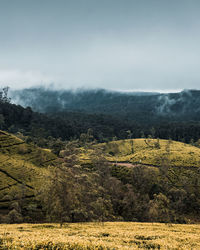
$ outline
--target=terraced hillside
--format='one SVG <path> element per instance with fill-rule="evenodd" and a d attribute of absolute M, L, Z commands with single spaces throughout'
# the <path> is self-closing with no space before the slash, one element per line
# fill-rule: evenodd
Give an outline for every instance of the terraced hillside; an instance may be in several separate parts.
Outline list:
<path fill-rule="evenodd" d="M 112 141 L 106 144 L 102 144 L 103 150 L 106 154 L 107 160 L 115 162 L 127 162 L 135 164 L 145 164 L 149 165 L 160 166 L 163 164 L 168 164 L 172 166 L 189 167 L 196 167 L 200 166 L 200 149 L 191 145 L 179 142 L 168 140 L 146 139 L 131 139 L 127 140 Z"/>
<path fill-rule="evenodd" d="M 167 140 L 145 139 L 129 139 L 94 145 L 86 144 L 85 147 L 79 148 L 81 152 L 81 163 L 85 164 L 82 169 L 78 168 L 80 172 L 74 172 L 67 181 L 70 181 L 67 187 L 67 192 L 77 186 L 77 176 L 84 179 L 80 187 L 76 191 L 76 200 L 69 198 L 73 206 L 65 210 L 68 212 L 73 211 L 74 203 L 77 208 L 77 200 L 82 202 L 79 204 L 87 211 L 85 203 L 85 194 L 91 194 L 91 201 L 96 205 L 96 195 L 93 199 L 93 190 L 98 190 L 97 194 L 102 197 L 101 188 L 105 181 L 107 190 L 109 186 L 116 183 L 121 185 L 121 188 L 129 184 L 134 188 L 134 192 L 140 194 L 135 197 L 135 204 L 141 202 L 147 209 L 151 201 L 157 202 L 157 196 L 161 194 L 170 195 L 165 197 L 170 203 L 169 211 L 173 210 L 179 217 L 186 213 L 187 217 L 192 212 L 192 219 L 196 220 L 197 216 L 196 211 L 200 203 L 199 195 L 200 185 L 200 173 L 199 169 L 200 153 L 200 149 L 183 143 Z M 6 132 L 0 131 L 0 222 L 4 222 L 1 217 L 7 217 L 10 222 L 17 222 L 12 217 L 16 215 L 16 211 L 23 216 L 24 221 L 42 221 L 49 218 L 41 199 L 38 189 L 42 192 L 41 184 L 47 184 L 46 180 L 49 173 L 48 165 L 57 165 L 57 157 L 49 151 L 37 147 L 33 145 L 24 143 L 22 140 Z M 179 196 L 180 191 L 184 198 L 182 202 L 183 207 L 182 212 L 178 213 L 179 205 L 175 211 L 171 193 L 174 193 Z M 104 156 L 112 163 L 110 168 L 106 176 L 103 171 L 107 170 L 103 168 L 99 172 L 100 163 Z M 128 220 L 137 215 L 139 210 L 135 207 L 136 210 L 130 212 L 130 217 L 122 217 Z M 141 193 L 148 194 L 147 201 L 140 200 Z M 53 182 L 51 191 L 58 187 L 57 182 Z M 125 189 L 118 189 L 126 197 Z M 47 205 L 52 204 L 52 197 L 51 195 Z M 98 161 L 97 168 L 95 166 L 87 166 L 95 164 L 96 160 Z M 71 149 L 66 152 L 73 156 Z M 137 218 L 143 221 L 142 216 Z M 97 172 L 89 171 L 97 169 Z M 161 217 L 154 219 L 159 221 Z M 112 197 L 116 198 L 115 192 Z M 88 193 L 88 183 L 90 184 Z M 114 205 L 110 199 L 110 204 Z M 120 199 L 124 200 L 123 195 Z M 147 221 L 149 216 L 147 212 Z M 109 166 L 103 165 L 104 168 Z"/>
<path fill-rule="evenodd" d="M 113 163 L 112 172 L 113 176 L 125 183 L 132 183 L 132 176 L 137 176 L 134 182 L 141 178 L 141 176 L 137 174 L 142 171 L 144 175 L 150 176 L 150 177 L 145 185 L 152 183 L 159 186 L 161 182 L 161 186 L 168 185 L 169 189 L 179 190 L 189 190 L 196 200 L 196 204 L 198 203 L 197 199 L 200 189 L 200 149 L 191 145 L 179 142 L 168 140 L 146 139 L 131 139 L 127 140 L 123 140 L 110 142 L 102 145 L 103 149 L 108 160 Z M 138 186 L 139 190 L 144 183 L 140 183 Z"/>
<path fill-rule="evenodd" d="M 35 189 L 45 177 L 48 165 L 56 165 L 56 156 L 50 152 L 34 146 L 25 143 L 20 139 L 12 135 L 2 131 L 0 131 L 0 213 L 6 212 L 10 207 L 12 201 L 21 199 L 25 200 L 34 198 L 35 193 Z"/>

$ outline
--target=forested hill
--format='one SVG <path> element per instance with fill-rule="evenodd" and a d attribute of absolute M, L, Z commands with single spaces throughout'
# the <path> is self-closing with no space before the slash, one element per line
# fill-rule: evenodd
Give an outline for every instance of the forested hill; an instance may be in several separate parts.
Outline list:
<path fill-rule="evenodd" d="M 29 106 L 33 108 L 33 110 L 46 113 L 51 113 L 67 111 L 79 111 L 89 113 L 97 113 L 108 114 L 114 116 L 122 117 L 139 122 L 146 122 L 147 119 L 150 122 L 157 122 L 158 117 L 166 118 L 172 121 L 178 120 L 176 121 L 200 120 L 200 91 L 196 90 L 185 90 L 181 92 L 164 94 L 158 93 L 144 93 L 137 92 L 128 93 L 108 91 L 102 89 L 96 90 L 79 90 L 75 91 L 63 90 L 64 91 L 47 89 L 40 87 L 42 88 L 33 88 L 15 91 L 11 92 L 13 101 L 23 106 Z"/>
<path fill-rule="evenodd" d="M 82 133 L 86 133 L 90 127 L 94 133 L 94 137 L 99 141 L 105 141 L 105 139 L 112 139 L 113 137 L 124 138 L 128 137 L 127 136 L 126 130 L 132 128 L 131 124 L 116 118 L 106 115 L 88 114 L 76 112 L 66 112 L 62 114 L 53 114 L 49 115 L 36 112 L 32 111 L 30 107 L 25 108 L 19 105 L 12 104 L 8 102 L 0 102 L 0 129 L 15 133 L 19 132 L 28 137 L 35 140 L 39 146 L 44 146 L 44 140 L 50 138 L 60 138 L 63 140 L 69 140 L 73 138 L 79 138 Z M 136 132 L 140 135 L 140 128 L 135 125 Z"/>
<path fill-rule="evenodd" d="M 63 92 L 40 89 L 28 89 L 15 92 L 12 92 L 12 102 L 21 103 L 24 107 L 15 104 L 11 104 L 5 93 L 0 96 L 0 129 L 15 133 L 19 132 L 35 141 L 40 147 L 47 147 L 45 140 L 49 138 L 60 138 L 63 140 L 68 140 L 74 138 L 80 138 L 82 133 L 87 133 L 88 129 L 92 129 L 94 138 L 99 142 L 103 142 L 115 139 L 136 138 L 142 138 L 150 136 L 154 138 L 171 139 L 179 141 L 190 142 L 192 141 L 197 142 L 200 137 L 200 119 L 198 106 L 199 100 L 198 95 L 200 91 L 193 91 L 167 95 L 147 93 L 127 94 L 112 92 L 107 92 L 103 90 L 96 91 L 74 92 L 67 91 Z M 158 107 L 158 100 L 160 103 L 162 98 L 167 98 L 175 100 L 175 96 L 178 103 L 181 102 L 181 96 L 186 99 L 184 109 L 176 115 L 175 111 L 171 113 L 164 105 Z M 170 108 L 175 110 L 175 105 L 171 104 Z M 176 103 L 177 109 L 181 106 Z M 44 113 L 35 112 L 37 110 Z"/>

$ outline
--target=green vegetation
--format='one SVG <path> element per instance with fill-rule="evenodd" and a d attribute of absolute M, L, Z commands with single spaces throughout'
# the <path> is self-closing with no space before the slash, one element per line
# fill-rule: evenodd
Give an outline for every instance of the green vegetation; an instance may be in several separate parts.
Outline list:
<path fill-rule="evenodd" d="M 146 96 L 138 96 L 100 91 L 75 93 L 49 91 L 42 89 L 35 89 L 25 90 L 20 93 L 15 93 L 14 98 L 20 99 L 23 103 L 27 103 L 27 107 L 23 107 L 19 105 L 11 104 L 10 100 L 7 96 L 8 88 L 4 88 L 0 93 L 0 129 L 7 131 L 14 134 L 19 133 L 23 135 L 26 142 L 32 142 L 40 147 L 55 149 L 55 154 L 57 150 L 54 145 L 60 144 L 60 138 L 62 141 L 80 138 L 82 133 L 87 133 L 88 128 L 92 129 L 94 138 L 99 142 L 106 142 L 114 140 L 136 138 L 142 138 L 150 136 L 153 138 L 171 139 L 178 141 L 195 144 L 199 146 L 200 131 L 199 110 L 199 92 L 191 91 L 190 96 L 185 93 L 181 93 L 181 97 L 185 98 L 188 107 L 181 112 L 174 104 L 172 112 L 158 112 L 160 105 L 162 106 L 162 102 L 165 97 L 161 95 L 159 100 L 158 95 Z M 173 96 L 172 94 L 169 99 L 174 99 L 176 103 L 179 102 L 179 94 Z M 38 111 L 43 113 L 33 112 Z"/>
<path fill-rule="evenodd" d="M 173 126 L 169 127 L 166 122 L 167 130 L 162 127 L 155 127 L 142 123 L 142 127 L 128 120 L 123 120 L 121 115 L 116 120 L 110 116 L 69 112 L 63 112 L 57 115 L 52 113 L 47 116 L 33 112 L 29 107 L 25 109 L 10 103 L 7 87 L 0 94 L 0 128 L 13 132 L 15 136 L 0 130 L 0 222 L 10 223 L 27 222 L 59 222 L 61 227 L 65 222 L 112 221 L 168 222 L 181 223 L 198 222 L 200 213 L 200 155 L 198 130 L 193 133 L 194 128 L 188 124 L 190 133 L 186 133 L 185 127 L 179 131 Z M 173 137 L 187 141 L 192 138 L 191 145 L 171 140 L 152 139 L 156 137 L 168 138 L 172 132 Z M 143 138 L 133 139 L 138 133 Z M 143 124 L 148 129 L 143 131 Z M 122 140 L 117 140 L 117 138 L 129 138 Z M 108 232 L 101 235 L 107 237 Z M 143 235 L 140 239 L 146 239 Z"/>
<path fill-rule="evenodd" d="M 39 187 L 45 178 L 47 169 L 45 168 L 50 164 L 55 166 L 57 157 L 51 153 L 37 147 L 33 145 L 24 143 L 22 140 L 6 132 L 0 131 L 0 208 L 1 214 L 5 214 L 9 211 L 19 212 L 19 203 L 24 203 L 26 207 L 28 200 L 30 204 L 35 198 L 35 191 L 37 187 Z"/>
<path fill-rule="evenodd" d="M 187 144 L 170 140 L 152 139 L 130 139 L 126 140 L 114 141 L 104 144 L 103 145 L 103 149 L 106 154 L 109 161 L 118 162 L 129 162 L 135 164 L 139 163 L 142 164 L 146 164 L 154 166 L 161 166 L 164 161 L 168 161 L 169 166 L 190 167 L 198 167 L 200 164 L 200 149 L 194 146 Z"/>
<path fill-rule="evenodd" d="M 154 93 L 144 94 L 112 92 L 100 89 L 99 90 L 71 91 L 58 91 L 41 87 L 21 90 L 13 92 L 13 98 L 17 98 L 18 102 L 26 106 L 30 106 L 34 111 L 45 113 L 48 118 L 40 117 L 40 127 L 44 128 L 45 119 L 49 119 L 52 126 L 45 125 L 45 131 L 53 136 L 60 137 L 64 139 L 68 139 L 75 136 L 79 137 L 81 133 L 86 133 L 88 128 L 92 128 L 94 132 L 94 137 L 100 142 L 110 141 L 112 138 L 125 139 L 130 138 L 130 133 L 126 133 L 131 130 L 131 138 L 137 138 L 148 137 L 150 134 L 153 138 L 168 139 L 170 138 L 176 141 L 180 141 L 188 143 L 192 140 L 195 142 L 200 138 L 200 113 L 199 109 L 200 103 L 200 90 L 193 90 L 183 91 L 179 93 L 165 94 Z M 26 130 L 29 128 L 23 126 L 23 121 L 20 127 Z M 20 117 L 18 115 L 18 121 L 16 125 L 19 126 Z M 57 119 L 56 125 L 52 120 Z M 34 125 L 37 125 L 37 121 L 34 121 Z M 29 122 L 32 124 L 32 117 Z"/>
<path fill-rule="evenodd" d="M 133 139 L 117 141 L 101 144 L 96 144 L 94 140 L 90 129 L 87 134 L 82 134 L 80 140 L 75 140 L 63 143 L 59 158 L 46 149 L 39 148 L 32 143 L 28 144 L 17 137 L 0 130 L 0 202 L 1 222 L 38 222 L 42 221 L 55 222 L 60 222 L 61 226 L 65 222 L 98 221 L 122 221 L 145 221 L 168 222 L 185 223 L 198 221 L 200 202 L 200 180 L 198 163 L 199 149 L 195 147 L 178 142 L 153 139 Z"/>

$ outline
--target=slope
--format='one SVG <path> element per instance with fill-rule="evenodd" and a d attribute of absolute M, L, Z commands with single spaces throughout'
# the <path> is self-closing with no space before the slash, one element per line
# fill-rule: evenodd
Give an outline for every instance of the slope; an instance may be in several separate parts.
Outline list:
<path fill-rule="evenodd" d="M 35 193 L 35 189 L 40 185 L 40 183 L 45 177 L 47 170 L 47 165 L 56 165 L 56 156 L 48 151 L 44 150 L 33 145 L 26 144 L 20 139 L 4 131 L 0 131 L 0 213 L 7 210 L 10 206 L 11 202 L 15 200 L 24 199 L 34 198 Z"/>
<path fill-rule="evenodd" d="M 145 164 L 150 165 L 160 166 L 164 163 L 173 166 L 192 167 L 198 167 L 200 164 L 200 149 L 191 145 L 175 141 L 170 140 L 148 139 L 128 139 L 126 140 L 113 141 L 102 145 L 103 150 L 106 154 L 107 159 L 110 161 L 137 163 Z"/>

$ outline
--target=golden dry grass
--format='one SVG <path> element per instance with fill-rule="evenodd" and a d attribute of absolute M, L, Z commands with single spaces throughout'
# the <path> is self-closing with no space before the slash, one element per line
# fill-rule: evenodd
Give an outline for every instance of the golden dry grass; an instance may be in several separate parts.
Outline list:
<path fill-rule="evenodd" d="M 180 225 L 170 224 L 148 223 L 120 222 L 108 222 L 104 223 L 83 223 L 65 224 L 61 229 L 58 224 L 30 224 L 10 225 L 4 224 L 0 225 L 0 238 L 1 236 L 0 245 L 1 243 L 0 249 L 188 249 L 200 249 L 200 225 Z"/>

